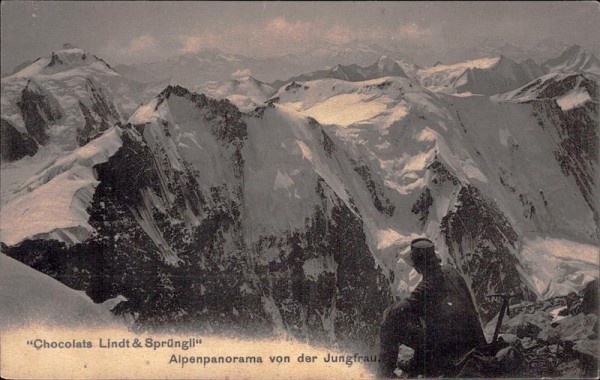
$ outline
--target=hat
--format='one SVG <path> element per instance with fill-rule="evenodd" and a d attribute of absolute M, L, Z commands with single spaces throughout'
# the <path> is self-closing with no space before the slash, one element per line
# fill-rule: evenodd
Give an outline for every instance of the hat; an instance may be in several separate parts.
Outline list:
<path fill-rule="evenodd" d="M 432 241 L 426 238 L 419 238 L 411 241 L 411 251 L 410 255 L 413 262 L 417 264 L 422 263 L 426 263 L 435 258 L 435 252 L 434 245 Z"/>

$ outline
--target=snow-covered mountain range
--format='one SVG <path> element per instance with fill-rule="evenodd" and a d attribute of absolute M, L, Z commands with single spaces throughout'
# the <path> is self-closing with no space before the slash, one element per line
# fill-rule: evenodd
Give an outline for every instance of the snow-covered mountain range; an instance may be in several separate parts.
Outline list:
<path fill-rule="evenodd" d="M 488 37 L 476 44 L 466 44 L 460 48 L 455 48 L 444 52 L 450 62 L 454 63 L 469 60 L 478 59 L 484 57 L 490 57 L 502 55 L 519 62 L 524 60 L 531 59 L 540 64 L 559 55 L 571 46 L 565 42 L 551 38 L 545 38 L 534 43 L 522 44 L 516 42 L 508 43 L 502 40 Z"/>
<path fill-rule="evenodd" d="M 440 64 L 433 67 L 423 69 L 418 71 L 419 80 L 421 84 L 435 91 L 453 91 L 459 93 L 467 93 L 493 95 L 517 88 L 542 75 L 544 71 L 532 60 L 528 60 L 519 64 L 504 56 L 485 58 L 452 65 L 446 65 Z"/>
<path fill-rule="evenodd" d="M 556 72 L 554 71 L 569 72 L 578 71 L 598 73 L 600 72 L 600 60 L 589 51 L 578 45 L 573 45 L 566 50 L 558 57 L 547 60 L 542 66 L 547 72 Z"/>
<path fill-rule="evenodd" d="M 211 81 L 222 81 L 230 79 L 233 73 L 248 70 L 255 76 L 264 80 L 274 80 L 280 77 L 286 77 L 305 70 L 307 66 L 294 61 L 290 56 L 271 57 L 267 59 L 227 53 L 215 48 L 210 48 L 194 53 L 187 53 L 161 61 L 146 63 L 117 65 L 114 69 L 126 77 L 144 83 L 151 83 L 157 80 L 165 81 L 173 85 L 182 85 L 192 89 Z"/>
<path fill-rule="evenodd" d="M 206 94 L 208 96 L 219 99 L 227 99 L 238 107 L 242 111 L 246 112 L 251 111 L 264 103 L 278 91 L 269 85 L 249 75 L 239 77 L 226 82 L 210 81 L 200 86 L 195 91 Z"/>
<path fill-rule="evenodd" d="M 494 291 L 520 291 L 525 299 L 542 299 L 581 290 L 598 273 L 598 105 L 598 59 L 578 46 L 540 65 L 528 60 L 518 63 L 504 56 L 423 68 L 384 56 L 371 65 L 341 65 L 267 84 L 247 75 L 190 88 L 141 83 L 126 78 L 100 59 L 70 45 L 2 80 L 2 204 L 0 224 L 2 252 L 76 289 L 83 290 L 97 303 L 122 296 L 113 313 L 134 316 L 138 326 L 191 325 L 205 330 L 263 334 L 286 333 L 320 342 L 373 343 L 383 308 L 415 287 L 420 278 L 404 260 L 411 239 L 426 235 L 433 239 L 445 263 L 456 266 L 469 284 L 484 323 L 498 312 L 497 302 L 485 296 Z"/>
<path fill-rule="evenodd" d="M 156 90 L 152 85 L 144 85 L 122 77 L 114 69 L 101 59 L 73 45 L 65 44 L 62 48 L 52 53 L 50 57 L 39 58 L 30 65 L 10 76 L 3 78 L 1 83 L 2 99 L 2 128 L 17 136 L 25 135 L 31 137 L 36 143 L 37 149 L 47 145 L 57 146 L 66 151 L 71 151 L 74 147 L 84 145 L 118 121 L 126 120 L 131 114 L 144 100 L 148 100 Z M 5 144 L 16 147 L 20 146 L 9 141 Z M 162 87 L 159 83 L 153 85 Z M 22 156 L 29 154 L 15 154 Z M 13 154 L 10 150 L 8 156 Z"/>
<path fill-rule="evenodd" d="M 400 58 L 404 55 L 397 49 L 387 49 L 376 44 L 356 41 L 340 44 L 328 43 L 324 44 L 317 49 L 311 49 L 298 53 L 283 54 L 267 57 L 259 57 L 228 53 L 216 48 L 206 48 L 194 53 L 186 53 L 160 61 L 148 63 L 128 64 L 116 65 L 115 69 L 124 76 L 142 82 L 154 82 L 158 80 L 167 80 L 173 85 L 181 85 L 187 88 L 194 88 L 210 81 L 222 81 L 229 80 L 231 75 L 238 71 L 249 71 L 251 75 L 265 82 L 270 82 L 291 77 L 300 73 L 313 71 L 326 67 L 333 67 L 337 65 L 354 65 L 365 66 L 370 65 L 382 56 L 388 56 Z"/>
<path fill-rule="evenodd" d="M 400 62 L 386 56 L 382 56 L 373 65 L 362 67 L 356 64 L 346 65 L 337 64 L 334 68 L 327 70 L 320 70 L 292 77 L 286 80 L 279 80 L 271 83 L 271 87 L 279 88 L 291 82 L 301 81 L 301 82 L 327 78 L 338 79 L 346 81 L 355 82 L 391 76 L 396 77 L 408 77 L 402 68 Z"/>

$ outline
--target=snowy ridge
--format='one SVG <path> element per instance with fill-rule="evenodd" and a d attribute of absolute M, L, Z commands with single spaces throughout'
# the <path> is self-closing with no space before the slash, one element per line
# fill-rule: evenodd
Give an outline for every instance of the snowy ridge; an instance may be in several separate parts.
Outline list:
<path fill-rule="evenodd" d="M 305 82 L 304 84 L 290 85 L 282 89 L 273 97 L 279 104 L 283 104 L 294 109 L 307 116 L 313 117 L 323 124 L 334 124 L 342 126 L 347 126 L 372 119 L 381 115 L 387 115 L 391 118 L 389 122 L 379 123 L 383 129 L 388 128 L 392 121 L 403 116 L 402 97 L 405 91 L 413 91 L 409 80 L 402 78 L 386 78 L 360 82 L 351 82 L 335 79 L 327 79 Z"/>
<path fill-rule="evenodd" d="M 537 99 L 544 99 L 553 98 L 557 95 L 565 95 L 563 88 L 559 88 L 558 92 L 551 89 L 558 83 L 566 82 L 571 83 L 571 89 L 575 90 L 583 77 L 583 75 L 575 73 L 563 73 L 558 72 L 546 74 L 532 81 L 517 89 L 501 94 L 496 95 L 492 98 L 499 101 L 506 101 L 525 102 Z"/>
<path fill-rule="evenodd" d="M 14 245 L 27 238 L 48 236 L 71 243 L 83 241 L 94 231 L 88 224 L 89 215 L 86 210 L 91 203 L 95 187 L 99 184 L 94 175 L 94 166 L 108 160 L 122 145 L 119 127 L 113 127 L 98 138 L 68 155 L 57 160 L 20 185 L 7 203 L 3 204 L 0 214 L 0 240 L 7 245 Z"/>
<path fill-rule="evenodd" d="M 51 75 L 56 73 L 70 70 L 89 65 L 92 70 L 96 70 L 111 75 L 117 74 L 108 64 L 94 55 L 92 55 L 80 48 L 66 43 L 62 48 L 53 52 L 50 57 L 39 58 L 28 66 L 10 76 L 3 78 L 3 81 L 19 78 L 29 78 L 36 75 Z"/>
<path fill-rule="evenodd" d="M 312 183 L 316 183 L 317 177 L 323 178 L 336 193 L 339 198 L 348 202 L 349 198 L 343 184 L 337 176 L 338 168 L 332 168 L 322 144 L 322 132 L 308 128 L 308 121 L 291 110 L 275 105 L 264 110 L 260 118 L 250 118 L 246 121 L 247 141 L 241 151 L 244 158 L 244 168 L 253 175 L 244 176 L 244 200 L 253 208 L 246 215 L 247 230 L 276 229 L 292 229 L 301 226 L 312 213 L 311 205 L 318 202 Z M 226 153 L 213 133 L 213 129 L 198 119 L 198 109 L 184 96 L 172 95 L 164 103 L 156 99 L 139 109 L 128 122 L 145 126 L 143 134 L 151 149 L 163 151 L 169 164 L 163 169 L 183 171 L 188 162 L 200 176 L 204 187 L 221 182 L 230 184 L 236 180 L 231 177 L 223 160 Z M 268 149 L 263 149 L 273 141 L 279 142 Z M 276 210 L 283 213 L 277 218 Z"/>
<path fill-rule="evenodd" d="M 217 99 L 227 99 L 238 107 L 241 111 L 246 112 L 250 111 L 262 104 L 269 98 L 275 94 L 276 90 L 270 86 L 250 76 L 243 77 L 224 82 L 208 82 L 197 88 L 197 92 L 202 93 Z"/>
<path fill-rule="evenodd" d="M 598 165 L 598 107 L 600 103 L 598 88 L 599 77 L 595 74 L 579 72 L 575 73 L 551 73 L 532 82 L 515 91 L 495 97 L 498 101 L 529 103 L 540 127 L 548 131 L 550 137 L 555 142 L 554 153 L 564 175 L 573 179 L 593 214 L 595 222 L 600 220 L 600 208 L 597 195 L 598 189 L 597 179 Z M 594 231 L 587 234 L 594 235 Z M 596 228 L 595 235 L 599 234 Z"/>
<path fill-rule="evenodd" d="M 579 243 L 565 239 L 551 238 L 541 238 L 524 239 L 524 246 L 522 250 L 522 256 L 526 267 L 530 268 L 531 278 L 538 293 L 548 298 L 567 294 L 573 291 L 577 292 L 583 289 L 585 285 L 597 277 L 599 268 L 598 249 L 596 245 Z"/>
<path fill-rule="evenodd" d="M 467 69 L 474 68 L 484 69 L 491 68 L 499 62 L 500 57 L 491 57 L 489 58 L 483 58 L 475 60 L 463 62 L 455 64 L 446 65 L 439 62 L 432 67 L 419 70 L 419 74 L 422 79 L 422 84 L 429 87 L 434 86 L 438 83 L 442 84 L 442 83 L 454 80 L 461 76 Z"/>
<path fill-rule="evenodd" d="M 531 60 L 528 60 L 518 63 L 504 56 L 474 60 L 451 65 L 439 65 L 418 70 L 417 75 L 421 84 L 435 91 L 454 93 L 466 93 L 492 95 L 508 91 L 516 88 L 543 74 L 542 69 Z"/>
<path fill-rule="evenodd" d="M 2 78 L 1 84 L 2 102 L 2 116 L 13 124 L 19 131 L 31 134 L 32 127 L 47 136 L 48 141 L 35 140 L 42 144 L 48 143 L 61 146 L 66 153 L 83 144 L 118 121 L 122 121 L 132 113 L 144 99 L 149 99 L 154 90 L 153 85 L 145 85 L 123 78 L 102 60 L 82 49 L 69 45 L 52 53 L 51 57 L 41 58 L 12 76 Z M 39 114 L 38 109 L 44 110 L 45 114 Z"/>
<path fill-rule="evenodd" d="M 592 53 L 578 45 L 573 45 L 567 49 L 558 57 L 547 60 L 542 66 L 547 72 L 588 72 L 600 75 L 600 60 Z"/>
<path fill-rule="evenodd" d="M 82 49 L 66 44 L 47 58 L 41 58 L 11 76 L 3 78 L 1 82 L 2 122 L 2 146 L 18 147 L 25 142 L 31 146 L 28 150 L 11 152 L 11 160 L 2 157 L 2 241 L 8 244 L 15 244 L 24 239 L 32 236 L 52 238 L 71 243 L 85 240 L 93 230 L 87 223 L 88 216 L 86 209 L 91 202 L 97 182 L 92 167 L 107 160 L 121 145 L 119 128 L 112 126 L 120 122 L 138 107 L 140 101 L 153 92 L 153 86 L 143 85 L 123 78 L 102 60 Z"/>
<path fill-rule="evenodd" d="M 368 66 L 362 67 L 356 64 L 346 65 L 338 64 L 330 70 L 320 70 L 292 77 L 285 80 L 275 81 L 269 85 L 275 88 L 280 88 L 285 85 L 291 83 L 292 86 L 295 82 L 301 82 L 320 79 L 330 78 L 353 82 L 365 81 L 378 78 L 391 76 L 408 78 L 401 65 L 408 65 L 404 62 L 399 62 L 387 56 L 382 56 L 374 63 Z"/>

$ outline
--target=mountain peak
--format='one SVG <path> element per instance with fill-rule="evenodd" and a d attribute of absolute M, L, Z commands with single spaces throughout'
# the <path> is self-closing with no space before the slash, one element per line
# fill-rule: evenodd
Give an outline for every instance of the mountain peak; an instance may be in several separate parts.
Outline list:
<path fill-rule="evenodd" d="M 98 60 L 96 57 L 88 53 L 84 50 L 71 44 L 66 43 L 58 50 L 52 52 L 49 63 L 44 68 L 55 70 L 59 68 L 59 72 L 65 69 L 69 69 L 90 63 Z"/>
<path fill-rule="evenodd" d="M 72 49 L 80 49 L 79 47 L 74 45 L 70 43 L 66 43 L 64 44 L 63 44 L 62 48 L 63 50 Z"/>
<path fill-rule="evenodd" d="M 383 55 L 378 59 L 377 64 L 380 69 L 383 70 L 390 72 L 392 71 L 398 66 L 395 60 L 385 55 Z"/>
<path fill-rule="evenodd" d="M 581 51 L 585 51 L 585 49 L 581 46 L 577 44 L 575 44 L 567 48 L 563 54 L 568 52 L 571 53 L 577 53 Z"/>
<path fill-rule="evenodd" d="M 515 63 L 516 62 L 507 56 L 503 54 L 501 54 L 497 57 L 498 59 L 498 63 L 505 62 L 511 63 Z"/>
<path fill-rule="evenodd" d="M 513 70 L 513 68 L 519 65 L 512 59 L 505 55 L 501 54 L 495 59 L 497 59 L 496 63 L 489 68 L 493 68 L 492 67 L 497 69 L 504 68 L 511 70 Z"/>
<path fill-rule="evenodd" d="M 10 77 L 21 78 L 29 78 L 35 75 L 49 75 L 81 67 L 93 65 L 99 62 L 106 67 L 106 71 L 114 72 L 114 70 L 103 60 L 79 47 L 69 43 L 64 43 L 62 47 L 54 51 L 48 56 L 39 58 L 26 64 L 22 64 L 18 66 Z M 100 64 L 93 66 L 97 69 L 101 68 Z"/>
<path fill-rule="evenodd" d="M 60 49 L 53 51 L 52 55 L 53 54 L 61 56 L 71 55 L 75 55 L 80 57 L 85 55 L 86 56 L 91 56 L 85 50 L 79 47 L 69 43 L 64 43 Z"/>
<path fill-rule="evenodd" d="M 597 73 L 600 72 L 600 60 L 588 50 L 579 45 L 573 45 L 568 48 L 558 57 L 547 60 L 542 66 L 548 71 L 584 71 Z"/>
<path fill-rule="evenodd" d="M 563 52 L 560 56 L 553 60 L 563 60 L 576 59 L 579 57 L 589 57 L 594 55 L 590 51 L 579 45 L 576 44 L 569 47 L 565 50 Z M 553 61 L 552 59 L 548 61 Z"/>
<path fill-rule="evenodd" d="M 182 86 L 178 85 L 168 85 L 164 90 L 160 92 L 157 96 L 158 99 L 167 99 L 173 94 L 180 97 L 190 96 L 192 94 L 189 90 Z"/>

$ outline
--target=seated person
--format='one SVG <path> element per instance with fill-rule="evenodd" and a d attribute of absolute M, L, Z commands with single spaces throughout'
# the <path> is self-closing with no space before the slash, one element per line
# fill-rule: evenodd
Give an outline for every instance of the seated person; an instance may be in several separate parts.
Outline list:
<path fill-rule="evenodd" d="M 435 253 L 433 243 L 428 239 L 422 238 L 411 241 L 410 263 L 423 278 L 417 287 L 408 298 L 394 304 L 385 311 L 380 334 L 380 360 L 379 377 L 391 378 L 394 374 L 400 344 L 414 349 L 414 355 L 407 367 L 402 369 L 411 377 L 421 375 L 428 377 L 437 376 L 452 376 L 457 370 L 453 364 L 463 355 L 474 347 L 483 347 L 486 343 L 481 324 L 466 283 L 456 270 L 448 266 L 441 267 L 441 261 Z"/>

